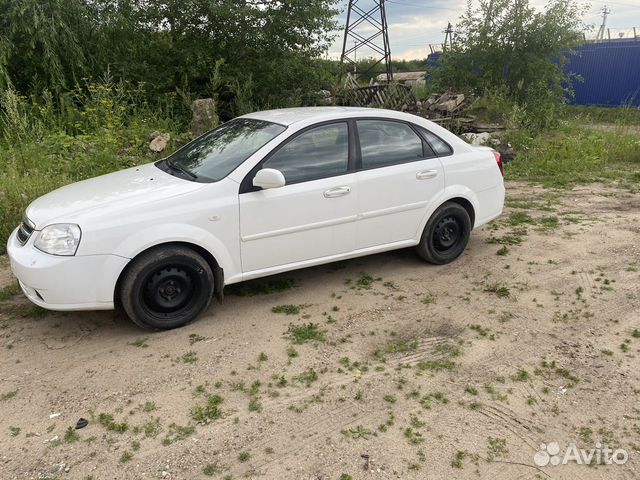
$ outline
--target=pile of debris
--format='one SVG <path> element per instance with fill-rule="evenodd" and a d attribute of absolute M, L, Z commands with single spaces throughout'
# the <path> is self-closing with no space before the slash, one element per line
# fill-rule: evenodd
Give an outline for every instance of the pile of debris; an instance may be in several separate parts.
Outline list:
<path fill-rule="evenodd" d="M 465 94 L 458 94 L 452 91 L 449 91 L 443 94 L 433 94 L 424 103 L 418 102 L 418 109 L 435 117 L 443 117 L 450 116 L 468 107 L 468 102 L 467 104 Z"/>

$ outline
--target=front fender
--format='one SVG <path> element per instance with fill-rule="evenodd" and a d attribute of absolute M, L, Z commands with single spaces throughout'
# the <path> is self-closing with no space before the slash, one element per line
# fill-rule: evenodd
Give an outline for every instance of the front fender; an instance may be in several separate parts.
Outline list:
<path fill-rule="evenodd" d="M 241 274 L 241 268 L 237 260 L 238 256 L 233 254 L 224 244 L 221 240 L 209 232 L 196 226 L 178 223 L 173 223 L 150 226 L 127 237 L 115 247 L 113 254 L 132 259 L 142 252 L 155 246 L 169 243 L 178 242 L 193 244 L 206 250 L 214 257 L 225 274 L 225 282 L 236 275 Z"/>

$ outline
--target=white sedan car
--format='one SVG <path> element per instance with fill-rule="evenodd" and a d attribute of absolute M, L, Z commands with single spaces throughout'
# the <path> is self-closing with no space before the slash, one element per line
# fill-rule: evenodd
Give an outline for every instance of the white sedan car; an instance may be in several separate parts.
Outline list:
<path fill-rule="evenodd" d="M 34 201 L 26 211 L 23 223 L 10 235 L 7 248 L 12 269 L 27 297 L 34 303 L 51 311 L 111 309 L 119 302 L 136 325 L 152 329 L 172 329 L 192 321 L 206 310 L 213 296 L 220 298 L 225 285 L 301 268 L 415 245 L 418 255 L 433 264 L 449 264 L 465 250 L 471 231 L 502 214 L 505 193 L 500 154 L 488 148 L 473 147 L 434 123 L 413 115 L 387 110 L 329 107 L 290 109 L 259 112 L 234 119 L 191 142 L 164 160 L 65 186 Z"/>

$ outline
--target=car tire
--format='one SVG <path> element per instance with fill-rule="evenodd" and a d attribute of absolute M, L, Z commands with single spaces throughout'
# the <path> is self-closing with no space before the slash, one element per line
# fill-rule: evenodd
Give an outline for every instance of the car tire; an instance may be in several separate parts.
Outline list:
<path fill-rule="evenodd" d="M 471 220 L 469 214 L 463 206 L 454 202 L 447 202 L 438 208 L 427 222 L 419 244 L 416 249 L 419 256 L 427 262 L 438 265 L 448 264 L 458 258 L 464 251 L 467 246 L 472 228 Z"/>
<path fill-rule="evenodd" d="M 193 321 L 209 307 L 214 291 L 214 277 L 211 267 L 203 257 L 189 248 L 180 246 L 168 246 L 158 248 L 142 253 L 130 263 L 120 283 L 120 299 L 123 308 L 130 319 L 140 327 L 153 330 L 166 330 L 181 327 Z"/>

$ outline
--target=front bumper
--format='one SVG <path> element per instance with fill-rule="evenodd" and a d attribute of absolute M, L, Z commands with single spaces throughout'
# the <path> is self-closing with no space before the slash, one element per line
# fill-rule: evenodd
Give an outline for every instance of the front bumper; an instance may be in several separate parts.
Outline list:
<path fill-rule="evenodd" d="M 35 248 L 33 244 L 36 235 L 32 235 L 23 247 L 16 238 L 17 228 L 8 239 L 7 250 L 10 261 L 11 268 L 25 294 L 31 302 L 45 309 L 62 311 L 81 310 L 108 310 L 114 308 L 114 293 L 117 280 L 121 272 L 130 260 L 116 255 L 98 255 L 65 257 L 46 254 Z"/>

